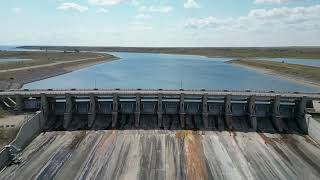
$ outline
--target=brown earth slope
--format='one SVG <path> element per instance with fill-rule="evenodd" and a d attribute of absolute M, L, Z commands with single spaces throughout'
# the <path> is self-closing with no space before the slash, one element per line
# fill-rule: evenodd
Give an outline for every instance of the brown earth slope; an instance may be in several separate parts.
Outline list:
<path fill-rule="evenodd" d="M 320 88 L 320 67 L 316 67 L 303 65 L 286 63 L 276 62 L 265 60 L 254 60 L 241 59 L 237 60 L 233 60 L 226 62 L 228 63 L 241 65 L 246 67 L 253 68 L 257 70 L 261 70 L 263 72 L 271 74 L 280 76 L 286 79 L 293 80 L 306 84 L 312 85 Z"/>

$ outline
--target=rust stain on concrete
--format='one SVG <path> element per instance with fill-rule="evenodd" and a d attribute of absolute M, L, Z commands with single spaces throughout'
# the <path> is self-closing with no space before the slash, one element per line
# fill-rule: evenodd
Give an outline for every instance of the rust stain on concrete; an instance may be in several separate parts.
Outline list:
<path fill-rule="evenodd" d="M 38 179 L 113 179 L 117 180 L 136 179 L 194 179 L 198 180 L 213 179 L 261 179 L 265 180 L 272 179 L 319 179 L 320 175 L 320 148 L 312 143 L 312 139 L 306 140 L 304 136 L 293 134 L 282 135 L 265 133 L 261 134 L 253 132 L 244 133 L 240 132 L 229 134 L 229 132 L 214 132 L 176 131 L 157 131 L 153 130 L 145 131 L 96 131 L 50 132 L 39 135 L 28 147 L 19 154 L 23 163 L 10 165 L 0 172 L 0 179 L 25 180 Z"/>
<path fill-rule="evenodd" d="M 189 131 L 185 131 L 183 132 L 184 144 L 184 148 L 186 168 L 186 175 L 187 179 L 193 180 L 195 179 L 200 180 L 204 180 L 208 179 L 207 167 L 206 166 L 205 159 L 203 154 L 203 150 L 201 141 L 201 137 L 197 132 Z"/>
<path fill-rule="evenodd" d="M 98 144 L 94 147 L 93 148 L 92 152 L 88 157 L 87 163 L 84 168 L 83 171 L 80 176 L 79 179 L 95 179 L 98 175 L 100 171 L 103 167 L 107 160 L 108 156 L 107 150 L 114 147 L 110 145 L 114 142 L 116 135 L 116 134 L 111 131 L 103 134 L 100 140 L 98 140 Z"/>

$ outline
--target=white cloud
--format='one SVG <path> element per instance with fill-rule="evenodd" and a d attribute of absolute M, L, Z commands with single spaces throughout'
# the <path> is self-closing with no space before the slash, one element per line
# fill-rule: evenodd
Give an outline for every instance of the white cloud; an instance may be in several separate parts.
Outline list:
<path fill-rule="evenodd" d="M 255 4 L 260 4 L 269 3 L 270 4 L 275 3 L 279 4 L 284 3 L 291 1 L 294 1 L 292 0 L 255 0 L 255 2 L 254 0 Z"/>
<path fill-rule="evenodd" d="M 115 5 L 120 3 L 124 1 L 125 0 L 88 0 L 89 4 L 96 5 L 106 6 Z"/>
<path fill-rule="evenodd" d="M 138 5 L 139 4 L 138 0 L 88 0 L 88 3 L 92 5 L 103 6 L 111 6 L 119 4 L 125 2 L 130 2 L 134 5 Z"/>
<path fill-rule="evenodd" d="M 14 13 L 20 13 L 21 12 L 21 8 L 19 8 L 15 7 L 17 8 L 13 8 L 10 10 Z"/>
<path fill-rule="evenodd" d="M 107 9 L 103 8 L 99 8 L 96 12 L 96 13 L 101 14 L 108 13 L 109 11 Z"/>
<path fill-rule="evenodd" d="M 173 7 L 169 6 L 141 6 L 139 9 L 139 11 L 144 12 L 153 12 L 164 13 L 168 13 L 172 11 L 173 9 Z"/>
<path fill-rule="evenodd" d="M 135 31 L 149 31 L 153 29 L 151 26 L 149 26 L 142 22 L 133 22 L 131 23 L 130 24 L 129 29 Z"/>
<path fill-rule="evenodd" d="M 83 6 L 76 3 L 68 2 L 64 3 L 63 3 L 56 9 L 63 10 L 75 10 L 80 12 L 84 12 L 88 10 L 88 7 L 87 6 Z"/>
<path fill-rule="evenodd" d="M 184 4 L 184 8 L 199 8 L 200 7 L 198 3 L 197 4 L 196 0 L 186 0 Z"/>
<path fill-rule="evenodd" d="M 150 19 L 153 17 L 151 15 L 145 14 L 139 14 L 135 17 L 138 19 Z"/>
<path fill-rule="evenodd" d="M 320 25 L 320 5 L 316 5 L 308 7 L 304 7 L 286 8 L 288 7 L 270 9 L 270 10 L 263 9 L 259 9 L 251 10 L 246 16 L 242 16 L 233 18 L 217 18 L 212 16 L 200 19 L 191 19 L 186 22 L 185 26 L 186 28 L 201 29 L 209 28 L 217 30 L 242 31 L 253 31 L 284 30 L 294 30 L 298 31 L 305 30 L 314 30 L 319 29 Z"/>

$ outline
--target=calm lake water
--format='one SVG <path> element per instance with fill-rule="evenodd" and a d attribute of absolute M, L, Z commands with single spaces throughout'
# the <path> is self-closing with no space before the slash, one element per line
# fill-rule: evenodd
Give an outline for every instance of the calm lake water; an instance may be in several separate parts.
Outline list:
<path fill-rule="evenodd" d="M 172 55 L 161 54 L 127 53 L 110 53 L 122 58 L 119 60 L 101 64 L 90 67 L 55 77 L 27 84 L 23 87 L 32 89 L 37 88 L 128 88 L 162 88 L 175 89 L 179 88 L 190 89 L 200 89 L 202 88 L 224 90 L 222 89 L 237 90 L 244 90 L 248 89 L 253 90 L 295 91 L 306 92 L 318 92 L 319 89 L 309 87 L 293 82 L 281 79 L 274 76 L 262 74 L 256 71 L 230 64 L 223 63 L 231 58 L 210 58 L 198 56 Z"/>

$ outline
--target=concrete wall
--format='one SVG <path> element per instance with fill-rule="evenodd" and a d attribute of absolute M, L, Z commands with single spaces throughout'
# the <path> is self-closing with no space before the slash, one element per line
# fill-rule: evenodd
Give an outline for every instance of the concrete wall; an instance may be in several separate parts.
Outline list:
<path fill-rule="evenodd" d="M 23 124 L 20 129 L 15 139 L 7 146 L 0 152 L 0 170 L 4 167 L 9 163 L 10 163 L 12 156 L 10 150 L 14 151 L 19 150 L 23 150 L 36 136 L 40 134 L 43 129 L 45 123 L 43 119 L 42 117 L 41 119 L 41 113 L 39 110 L 34 116 Z M 16 148 L 17 149 L 12 149 L 12 147 Z"/>
<path fill-rule="evenodd" d="M 4 168 L 9 162 L 10 158 L 10 156 L 9 149 L 7 148 L 3 148 L 1 152 L 0 153 L 0 169 Z"/>
<path fill-rule="evenodd" d="M 18 133 L 16 138 L 15 138 L 11 144 L 20 149 L 22 149 L 26 146 L 40 133 L 41 133 L 44 123 L 41 119 L 40 116 L 41 116 L 41 112 L 39 110 L 32 118 L 25 123 L 23 124 Z"/>
<path fill-rule="evenodd" d="M 308 132 L 310 137 L 311 137 L 319 143 L 320 143 L 320 116 L 316 117 L 315 115 L 314 117 L 310 115 L 306 115 L 306 118 L 308 126 Z"/>

